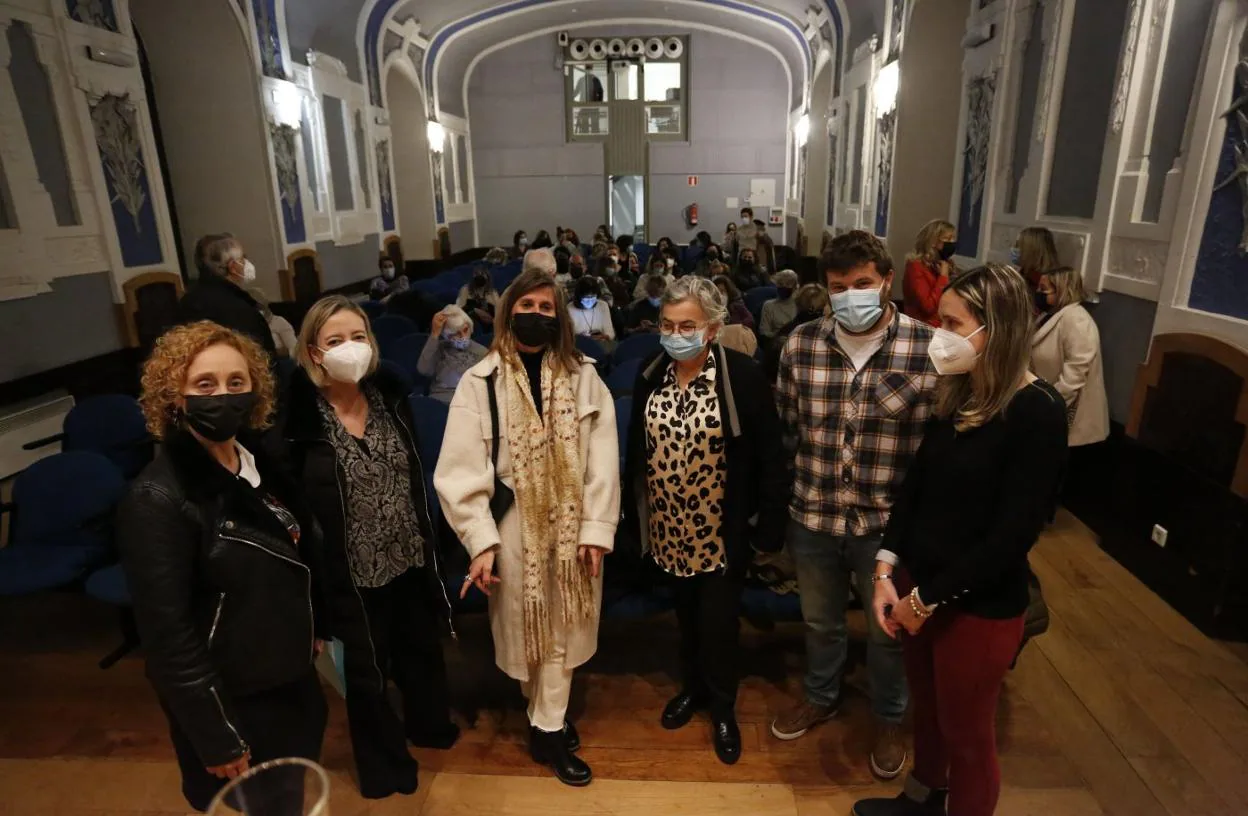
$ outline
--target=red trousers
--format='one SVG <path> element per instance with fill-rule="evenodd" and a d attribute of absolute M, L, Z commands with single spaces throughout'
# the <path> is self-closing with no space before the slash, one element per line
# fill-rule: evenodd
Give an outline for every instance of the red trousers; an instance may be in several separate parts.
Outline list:
<path fill-rule="evenodd" d="M 999 799 L 1000 777 L 996 748 L 996 710 L 1002 682 L 1021 643 L 1024 618 L 987 619 L 940 607 L 915 636 L 903 635 L 903 650 L 914 722 L 914 777 L 927 788 L 949 788 L 947 811 L 950 816 L 991 816 Z"/>

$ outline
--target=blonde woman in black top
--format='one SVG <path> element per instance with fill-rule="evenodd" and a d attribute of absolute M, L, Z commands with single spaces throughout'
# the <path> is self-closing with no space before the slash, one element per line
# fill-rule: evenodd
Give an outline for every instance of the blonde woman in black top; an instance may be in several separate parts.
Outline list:
<path fill-rule="evenodd" d="M 922 816 L 947 813 L 962 816 L 991 816 L 1001 788 L 995 741 L 995 712 L 1001 684 L 1020 644 L 1028 593 L 1028 555 L 1050 514 L 1067 456 L 1065 402 L 1055 389 L 1029 372 L 1033 294 L 1017 270 L 992 264 L 969 271 L 951 281 L 939 304 L 941 324 L 928 351 L 940 377 L 934 415 L 894 506 L 876 562 L 873 613 L 886 632 L 902 639 L 914 719 L 915 768 L 899 798 L 859 801 L 855 816 Z"/>

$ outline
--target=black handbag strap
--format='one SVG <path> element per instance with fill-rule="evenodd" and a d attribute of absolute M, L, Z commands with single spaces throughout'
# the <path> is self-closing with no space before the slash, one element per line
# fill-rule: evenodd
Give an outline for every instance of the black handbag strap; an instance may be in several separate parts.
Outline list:
<path fill-rule="evenodd" d="M 492 436 L 491 459 L 495 472 L 497 472 L 498 452 L 500 437 L 497 399 L 495 382 L 496 374 L 492 373 L 487 379 L 488 398 L 491 417 L 491 430 Z"/>

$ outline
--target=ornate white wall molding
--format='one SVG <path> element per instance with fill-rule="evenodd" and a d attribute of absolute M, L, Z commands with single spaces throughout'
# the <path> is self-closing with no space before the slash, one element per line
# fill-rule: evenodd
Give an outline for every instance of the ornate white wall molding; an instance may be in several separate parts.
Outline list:
<path fill-rule="evenodd" d="M 1123 39 L 1123 44 L 1112 107 L 1111 120 L 1111 130 L 1114 135 L 1121 134 L 1126 119 L 1129 94 L 1137 50 L 1141 41 L 1140 31 L 1145 0 L 1131 0 L 1128 12 L 1128 17 Z"/>
<path fill-rule="evenodd" d="M 1043 5 L 1046 17 L 1043 25 L 1045 48 L 1044 59 L 1037 96 L 1037 106 L 1035 128 L 1035 142 L 1044 143 L 1047 137 L 1049 120 L 1055 113 L 1053 100 L 1059 50 L 1059 45 L 1065 0 L 1050 0 Z"/>
<path fill-rule="evenodd" d="M 44 251 L 48 260 L 59 266 L 87 266 L 96 271 L 107 266 L 107 255 L 100 235 L 84 235 L 80 236 L 52 237 L 44 239 Z"/>
<path fill-rule="evenodd" d="M 1169 242 L 1126 238 L 1114 238 L 1110 241 L 1107 274 L 1117 278 L 1155 285 L 1160 285 L 1164 277 L 1170 246 Z"/>

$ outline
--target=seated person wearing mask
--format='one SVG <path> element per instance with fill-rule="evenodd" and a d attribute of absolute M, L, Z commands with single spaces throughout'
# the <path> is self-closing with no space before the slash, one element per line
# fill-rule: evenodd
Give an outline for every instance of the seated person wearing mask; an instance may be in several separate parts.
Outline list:
<path fill-rule="evenodd" d="M 374 279 L 370 285 L 370 297 L 375 300 L 384 300 L 392 295 L 405 291 L 411 286 L 406 275 L 398 275 L 395 262 L 389 255 L 382 253 L 379 257 L 379 266 L 380 276 Z"/>
<path fill-rule="evenodd" d="M 461 288 L 455 305 L 462 309 L 469 315 L 488 328 L 493 326 L 495 309 L 499 300 L 499 296 L 492 283 L 488 271 L 483 267 L 478 267 L 474 272 L 472 280 Z"/>
<path fill-rule="evenodd" d="M 586 335 L 604 344 L 614 344 L 615 334 L 610 308 L 602 298 L 598 279 L 593 277 L 583 277 L 576 283 L 569 313 L 574 335 Z"/>
<path fill-rule="evenodd" d="M 653 333 L 657 332 L 660 317 L 662 297 L 667 288 L 667 280 L 661 275 L 651 275 L 644 280 L 646 296 L 637 300 L 629 307 L 625 321 L 625 331 L 626 335 Z"/>
<path fill-rule="evenodd" d="M 514 259 L 520 259 L 524 257 L 529 248 L 529 240 L 527 234 L 524 230 L 519 230 L 514 234 L 513 241 L 513 245 L 511 249 L 511 257 Z"/>
<path fill-rule="evenodd" d="M 737 269 L 734 276 L 734 282 L 739 289 L 744 292 L 759 286 L 764 286 L 769 283 L 766 272 L 758 265 L 756 251 L 751 249 L 741 249 Z"/>
<path fill-rule="evenodd" d="M 472 340 L 473 321 L 463 309 L 453 305 L 443 308 L 433 319 L 430 337 L 417 363 L 417 369 L 420 374 L 432 380 L 429 391 L 429 396 L 449 404 L 464 373 L 482 359 L 488 350 Z"/>
<path fill-rule="evenodd" d="M 646 274 L 642 275 L 634 288 L 632 300 L 636 300 L 645 296 L 645 281 L 652 275 L 659 275 L 663 277 L 669 287 L 675 282 L 676 278 L 671 273 L 664 257 L 656 253 L 651 256 L 646 268 Z"/>
<path fill-rule="evenodd" d="M 628 284 L 622 275 L 618 262 L 618 255 L 610 251 L 597 261 L 596 274 L 602 283 L 602 295 L 610 307 L 617 304 L 622 306 L 636 300 L 636 296 L 630 296 Z"/>
<path fill-rule="evenodd" d="M 706 250 L 702 257 L 698 261 L 694 268 L 693 272 L 696 276 L 709 278 L 714 276 L 711 271 L 712 265 L 718 263 L 723 259 L 724 255 L 723 249 L 718 244 L 711 244 Z"/>
<path fill-rule="evenodd" d="M 766 338 L 773 338 L 797 316 L 798 307 L 793 297 L 798 285 L 798 276 L 793 270 L 784 270 L 776 274 L 774 282 L 777 289 L 777 298 L 763 304 L 759 332 Z"/>

